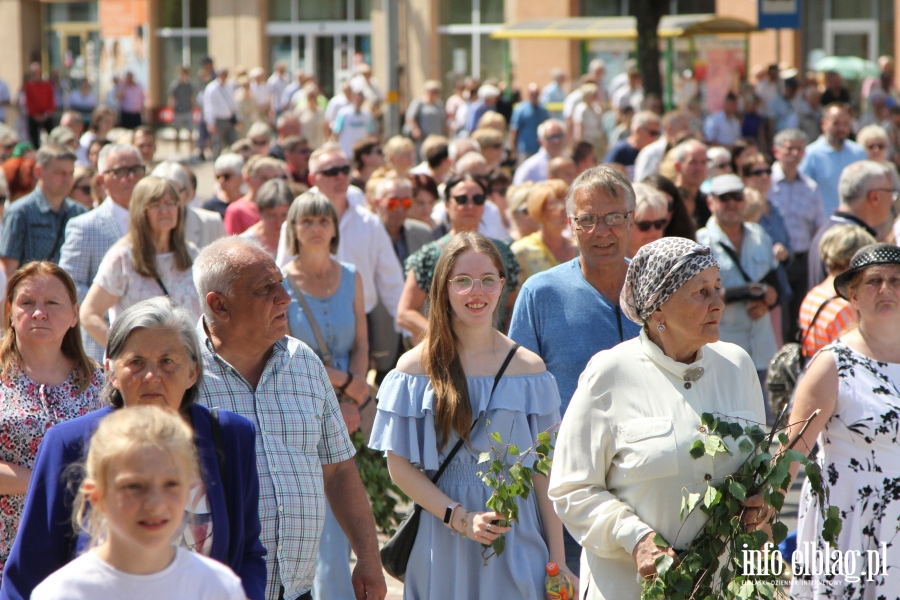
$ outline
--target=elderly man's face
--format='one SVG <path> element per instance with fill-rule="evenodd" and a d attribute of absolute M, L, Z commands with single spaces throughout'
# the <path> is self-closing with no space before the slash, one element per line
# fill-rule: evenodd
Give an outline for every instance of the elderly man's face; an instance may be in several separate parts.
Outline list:
<path fill-rule="evenodd" d="M 685 185 L 693 187 L 698 187 L 705 180 L 707 172 L 707 165 L 706 150 L 705 146 L 697 145 L 689 148 L 685 154 L 684 161 L 676 165 L 677 170 L 681 175 Z"/>
<path fill-rule="evenodd" d="M 349 171 L 349 161 L 340 153 L 334 152 L 321 157 L 317 161 L 315 172 L 312 176 L 312 181 L 324 195 L 333 201 L 338 198 L 345 197 L 350 184 Z"/>
<path fill-rule="evenodd" d="M 99 181 L 104 187 L 111 198 L 119 205 L 128 208 L 135 184 L 145 175 L 145 168 L 140 158 L 131 152 L 113 153 L 107 157 L 106 171 L 100 174 Z"/>
<path fill-rule="evenodd" d="M 789 140 L 784 142 L 779 146 L 774 146 L 774 153 L 776 158 L 783 167 L 794 168 L 798 167 L 805 153 L 805 143 L 801 140 Z"/>
<path fill-rule="evenodd" d="M 555 124 L 551 124 L 545 132 L 545 136 L 540 142 L 549 155 L 554 158 L 560 155 L 565 147 L 566 135 L 562 128 Z"/>
<path fill-rule="evenodd" d="M 708 267 L 686 282 L 651 316 L 651 328 L 656 329 L 654 323 L 664 324 L 665 330 L 661 333 L 664 343 L 667 339 L 678 340 L 679 347 L 686 347 L 693 351 L 699 350 L 703 345 L 720 341 L 719 324 L 724 306 L 718 292 L 721 287 L 718 267 Z"/>
<path fill-rule="evenodd" d="M 395 230 L 401 227 L 407 216 L 407 212 L 412 205 L 412 191 L 410 187 L 406 185 L 398 185 L 394 184 L 386 187 L 383 191 L 382 197 L 375 199 L 377 212 L 388 230 Z"/>
<path fill-rule="evenodd" d="M 746 204 L 743 191 L 737 191 L 721 194 L 720 196 L 708 195 L 708 205 L 711 212 L 720 226 L 733 227 L 742 224 L 744 220 L 743 215 Z"/>
<path fill-rule="evenodd" d="M 233 293 L 225 301 L 229 319 L 226 325 L 235 339 L 246 340 L 247 344 L 254 347 L 269 346 L 289 333 L 287 317 L 287 309 L 290 299 L 283 284 L 283 276 L 272 258 L 261 251 L 244 250 L 233 262 L 233 268 L 238 269 L 239 274 L 233 285 Z"/>
<path fill-rule="evenodd" d="M 605 216 L 616 213 L 627 214 L 628 210 L 624 197 L 616 198 L 604 192 L 583 189 L 576 193 L 574 215 L 570 215 L 569 222 L 580 251 L 582 259 L 589 268 L 600 268 L 612 265 L 623 260 L 627 249 L 632 219 L 629 215 L 621 225 L 608 226 L 605 222 Z M 599 217 L 597 224 L 591 228 L 577 226 L 575 219 L 584 215 L 594 215 Z"/>

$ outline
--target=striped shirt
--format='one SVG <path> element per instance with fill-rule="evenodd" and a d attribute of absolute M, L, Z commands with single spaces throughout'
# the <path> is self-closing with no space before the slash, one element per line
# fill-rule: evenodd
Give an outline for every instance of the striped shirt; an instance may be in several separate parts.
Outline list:
<path fill-rule="evenodd" d="M 347 460 L 355 456 L 334 392 L 322 363 L 306 345 L 288 336 L 277 341 L 255 390 L 236 370 L 215 352 L 201 319 L 197 327 L 204 367 L 204 375 L 199 402 L 208 407 L 219 407 L 236 413 L 252 421 L 256 428 L 256 447 L 260 485 L 259 511 L 262 529 L 260 537 L 268 552 L 266 558 L 268 577 L 265 597 L 273 600 L 279 598 L 279 586 L 284 585 L 284 599 L 293 600 L 311 589 L 326 506 L 322 466 Z"/>
<path fill-rule="evenodd" d="M 856 316 L 855 311 L 846 300 L 839 297 L 835 298 L 834 288 L 831 282 L 826 281 L 810 290 L 802 302 L 799 318 L 800 330 L 805 333 L 813 326 L 804 340 L 802 350 L 803 357 L 809 358 L 815 355 L 818 351 L 838 338 L 846 331 L 856 326 Z M 827 300 L 827 303 L 812 325 L 814 315 Z"/>

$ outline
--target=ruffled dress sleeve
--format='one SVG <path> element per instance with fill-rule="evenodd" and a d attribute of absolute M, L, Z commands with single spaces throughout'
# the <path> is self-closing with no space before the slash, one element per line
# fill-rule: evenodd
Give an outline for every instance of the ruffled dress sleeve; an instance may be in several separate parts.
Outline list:
<path fill-rule="evenodd" d="M 459 454 L 466 453 L 474 461 L 481 452 L 491 451 L 489 433 L 496 432 L 500 434 L 503 446 L 514 444 L 523 452 L 534 444 L 539 433 L 555 428 L 560 422 L 560 399 L 555 378 L 548 372 L 537 374 L 502 377 L 492 398 L 493 377 L 471 377 L 467 378 L 474 416 L 484 415 L 472 432 L 470 445 L 463 447 Z M 382 382 L 378 395 L 378 409 L 369 444 L 372 449 L 391 452 L 408 460 L 414 465 L 425 470 L 435 470 L 458 438 L 454 433 L 440 451 L 434 420 L 435 408 L 434 392 L 429 378 L 424 375 L 412 375 L 394 370 Z M 522 464 L 531 467 L 534 458 L 528 457 Z"/>

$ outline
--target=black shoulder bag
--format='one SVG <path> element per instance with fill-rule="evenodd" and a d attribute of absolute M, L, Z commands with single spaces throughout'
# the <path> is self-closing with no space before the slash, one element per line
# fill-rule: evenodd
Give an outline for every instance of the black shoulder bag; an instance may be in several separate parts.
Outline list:
<path fill-rule="evenodd" d="M 404 580 L 408 563 L 418 530 L 422 507 L 414 503 L 398 527 L 395 533 L 380 551 L 382 565 L 387 573 L 400 581 Z M 464 442 L 461 438 L 450 452 L 431 480 L 436 486 L 446 468 L 461 448 Z M 516 344 L 509 353 L 494 379 L 491 397 L 510 362 L 520 345 Z M 480 414 L 474 421 L 470 431 L 474 429 L 480 418 Z"/>

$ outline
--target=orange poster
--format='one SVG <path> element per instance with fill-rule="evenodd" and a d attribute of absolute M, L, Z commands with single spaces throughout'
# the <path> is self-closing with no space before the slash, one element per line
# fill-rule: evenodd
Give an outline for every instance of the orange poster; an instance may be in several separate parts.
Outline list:
<path fill-rule="evenodd" d="M 103 39 L 133 36 L 137 27 L 146 26 L 149 20 L 149 0 L 99 0 L 99 12 L 100 34 Z"/>

